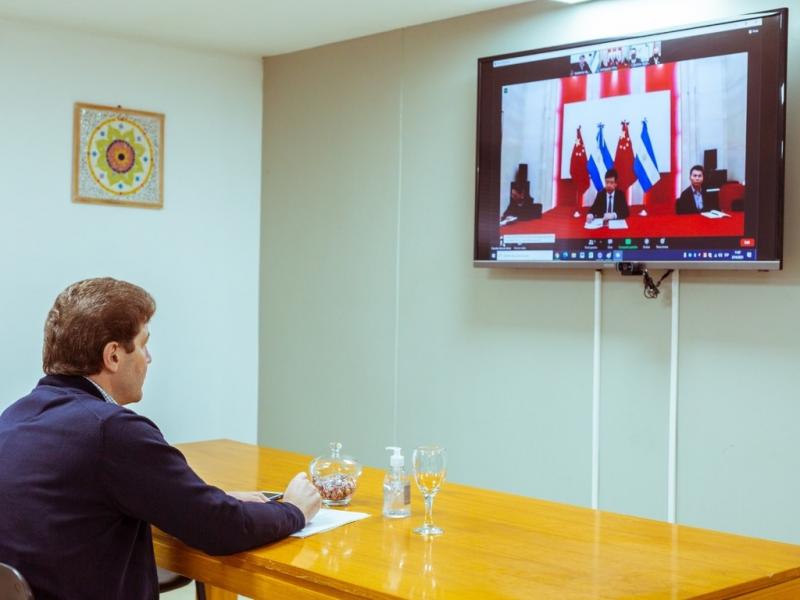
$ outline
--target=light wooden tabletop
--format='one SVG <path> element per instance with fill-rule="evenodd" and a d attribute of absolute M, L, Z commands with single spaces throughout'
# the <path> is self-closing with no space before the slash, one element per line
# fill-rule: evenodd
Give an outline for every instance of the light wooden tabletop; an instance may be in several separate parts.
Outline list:
<path fill-rule="evenodd" d="M 290 538 L 259 549 L 227 557 L 209 557 L 154 529 L 154 544 L 159 564 L 231 591 L 256 598 L 458 598 L 571 599 L 800 598 L 800 546 L 784 544 L 587 509 L 445 482 L 434 503 L 434 522 L 445 529 L 444 535 L 428 540 L 410 531 L 421 523 L 424 510 L 420 493 L 412 488 L 412 517 L 398 521 L 381 517 L 383 470 L 365 468 L 349 510 L 369 513 L 372 517 L 305 539 Z M 296 471 L 307 470 L 311 457 L 224 440 L 179 445 L 193 468 L 208 482 L 227 490 L 282 490 Z M 230 597 L 212 590 L 211 598 Z"/>

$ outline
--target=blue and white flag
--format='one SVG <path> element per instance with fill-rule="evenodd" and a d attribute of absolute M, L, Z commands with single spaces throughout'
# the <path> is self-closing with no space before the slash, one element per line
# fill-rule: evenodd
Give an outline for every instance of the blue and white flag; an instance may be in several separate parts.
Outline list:
<path fill-rule="evenodd" d="M 642 129 L 640 137 L 634 137 L 633 142 L 635 158 L 634 163 L 634 169 L 641 187 L 644 192 L 650 190 L 660 179 L 660 174 L 649 134 L 646 120 L 642 120 Z"/>
<path fill-rule="evenodd" d="M 587 166 L 591 180 L 596 190 L 600 190 L 604 188 L 604 182 L 605 172 L 612 167 L 614 162 L 604 139 L 603 132 L 604 125 L 599 122 L 595 146 L 589 156 Z"/>

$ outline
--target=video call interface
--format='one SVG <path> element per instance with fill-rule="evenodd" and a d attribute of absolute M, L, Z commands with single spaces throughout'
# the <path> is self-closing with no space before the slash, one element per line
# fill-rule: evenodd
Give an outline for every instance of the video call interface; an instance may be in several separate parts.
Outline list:
<path fill-rule="evenodd" d="M 493 183 L 497 201 L 490 209 L 479 206 L 479 219 L 488 227 L 488 218 L 495 218 L 496 234 L 489 259 L 501 261 L 758 261 L 758 189 L 747 177 L 757 173 L 758 153 L 748 141 L 758 124 L 748 123 L 748 101 L 758 83 L 750 53 L 758 51 L 761 18 L 722 25 L 710 30 L 665 34 L 661 39 L 643 38 L 547 53 L 494 60 L 493 68 L 499 76 L 499 175 Z"/>

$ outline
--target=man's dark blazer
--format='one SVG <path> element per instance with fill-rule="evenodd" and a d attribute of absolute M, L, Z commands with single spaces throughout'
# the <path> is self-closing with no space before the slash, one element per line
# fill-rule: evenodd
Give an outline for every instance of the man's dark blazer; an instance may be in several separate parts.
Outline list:
<path fill-rule="evenodd" d="M 621 190 L 615 190 L 613 202 L 613 210 L 616 214 L 618 219 L 628 219 L 629 211 L 625 195 Z M 598 193 L 592 206 L 589 212 L 597 218 L 602 218 L 606 212 L 607 198 L 607 193 L 605 189 L 601 189 Z"/>
<path fill-rule="evenodd" d="M 211 555 L 232 554 L 278 540 L 303 527 L 306 519 L 298 507 L 282 502 L 242 502 L 205 483 L 188 465 L 182 453 L 167 443 L 153 421 L 106 399 L 92 381 L 80 376 L 47 375 L 30 394 L 8 407 L 0 416 L 0 561 L 20 568 L 38 600 L 155 600 L 158 596 L 158 583 L 150 524 Z"/>
<path fill-rule="evenodd" d="M 719 201 L 717 195 L 709 194 L 704 188 L 701 193 L 702 195 L 703 208 L 698 210 L 695 203 L 691 185 L 681 193 L 676 203 L 676 214 L 694 214 L 714 210 L 719 210 Z"/>
<path fill-rule="evenodd" d="M 510 217 L 514 217 L 520 221 L 526 221 L 541 218 L 542 213 L 541 204 L 536 204 L 530 196 L 527 196 L 522 204 L 518 204 L 512 199 L 501 217 L 501 220 Z"/>

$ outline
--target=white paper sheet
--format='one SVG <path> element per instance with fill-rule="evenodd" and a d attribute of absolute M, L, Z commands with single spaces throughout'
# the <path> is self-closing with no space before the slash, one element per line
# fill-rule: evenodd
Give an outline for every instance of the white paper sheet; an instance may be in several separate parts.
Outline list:
<path fill-rule="evenodd" d="M 701 212 L 702 216 L 713 219 L 721 218 L 726 217 L 730 217 L 730 215 L 724 212 L 717 210 L 710 210 L 712 211 Z"/>
<path fill-rule="evenodd" d="M 311 521 L 301 530 L 291 534 L 294 537 L 304 538 L 314 534 L 330 530 L 349 523 L 369 517 L 368 513 L 367 513 L 321 508 Z"/>

